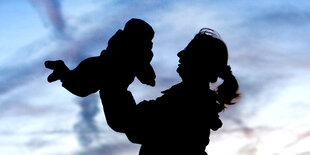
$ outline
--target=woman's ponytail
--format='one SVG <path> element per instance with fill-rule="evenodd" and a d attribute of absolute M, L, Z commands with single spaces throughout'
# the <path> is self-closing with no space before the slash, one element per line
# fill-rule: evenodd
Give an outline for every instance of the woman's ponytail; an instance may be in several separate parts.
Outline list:
<path fill-rule="evenodd" d="M 217 96 L 217 100 L 222 107 L 225 108 L 225 105 L 231 105 L 236 103 L 232 101 L 240 96 L 240 95 L 238 92 L 239 86 L 237 81 L 234 75 L 232 74 L 230 66 L 228 66 L 220 73 L 219 77 L 223 79 L 224 82 L 219 86 L 218 85 Z"/>

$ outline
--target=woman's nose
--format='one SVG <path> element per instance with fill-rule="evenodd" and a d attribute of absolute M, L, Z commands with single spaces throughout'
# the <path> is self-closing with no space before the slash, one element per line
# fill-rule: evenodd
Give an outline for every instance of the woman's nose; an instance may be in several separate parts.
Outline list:
<path fill-rule="evenodd" d="M 181 58 L 184 54 L 184 50 L 183 50 L 181 51 L 177 54 L 178 57 Z"/>

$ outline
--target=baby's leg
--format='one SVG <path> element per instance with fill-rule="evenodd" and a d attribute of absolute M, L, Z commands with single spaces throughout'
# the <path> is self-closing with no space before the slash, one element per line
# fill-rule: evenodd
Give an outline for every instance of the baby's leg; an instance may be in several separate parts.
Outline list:
<path fill-rule="evenodd" d="M 50 69 L 53 70 L 53 74 L 52 72 L 48 77 L 48 82 L 53 82 L 57 80 L 60 80 L 64 75 L 70 71 L 68 67 L 66 66 L 62 60 L 58 60 L 56 61 L 45 61 L 45 67 Z"/>

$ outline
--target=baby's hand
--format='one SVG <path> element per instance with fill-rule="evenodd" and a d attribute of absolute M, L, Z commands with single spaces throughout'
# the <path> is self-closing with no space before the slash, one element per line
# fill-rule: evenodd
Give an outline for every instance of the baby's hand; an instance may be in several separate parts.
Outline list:
<path fill-rule="evenodd" d="M 139 80 L 141 83 L 152 86 L 154 87 L 155 85 L 155 81 L 156 75 L 151 65 L 150 64 L 146 64 L 137 71 L 136 76 Z"/>
<path fill-rule="evenodd" d="M 49 75 L 47 79 L 49 83 L 50 82 L 53 82 L 57 80 L 60 80 L 63 75 L 68 72 L 70 71 L 68 67 L 66 66 L 62 60 L 59 60 L 55 61 L 45 61 L 45 67 L 54 71 Z"/>

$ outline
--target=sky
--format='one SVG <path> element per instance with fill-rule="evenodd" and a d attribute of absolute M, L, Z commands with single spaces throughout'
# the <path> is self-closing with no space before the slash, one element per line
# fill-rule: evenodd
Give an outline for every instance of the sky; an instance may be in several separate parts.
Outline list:
<path fill-rule="evenodd" d="M 230 106 L 220 115 L 224 124 L 222 128 L 211 134 L 211 141 L 205 150 L 211 155 L 310 155 L 310 92 L 310 43 L 310 2 L 303 0 L 292 1 L 288 0 L 268 0 L 254 1 L 238 0 L 234 1 L 184 0 L 147 0 L 143 1 L 135 0 L 21 0 L 17 1 L 1 0 L 0 7 L 0 155 L 26 154 L 45 155 L 136 155 L 140 145 L 130 143 L 124 134 L 115 132 L 107 125 L 98 93 L 83 98 L 72 95 L 62 87 L 60 82 L 48 83 L 47 76 L 52 72 L 44 67 L 44 61 L 63 59 L 72 70 L 82 59 L 99 55 L 101 51 L 106 48 L 108 39 L 131 18 L 140 18 L 149 23 L 155 31 L 153 50 L 154 54 L 152 64 L 157 75 L 155 88 L 143 85 L 136 80 L 129 88 L 138 103 L 143 100 L 149 100 L 161 96 L 161 91 L 167 89 L 181 81 L 176 71 L 178 63 L 177 53 L 182 50 L 201 28 L 208 27 L 218 31 L 229 49 L 229 63 L 233 73 L 239 81 L 241 97 L 236 105 Z"/>

